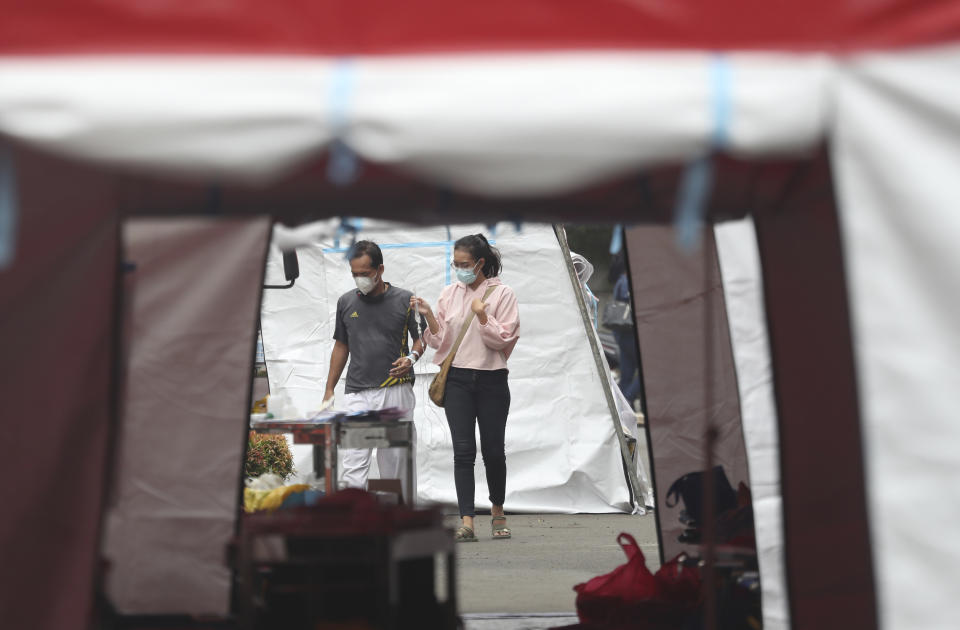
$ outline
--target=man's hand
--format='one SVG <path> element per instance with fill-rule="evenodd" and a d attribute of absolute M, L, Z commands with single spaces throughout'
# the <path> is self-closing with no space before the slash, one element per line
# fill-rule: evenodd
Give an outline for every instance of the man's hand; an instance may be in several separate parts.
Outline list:
<path fill-rule="evenodd" d="M 333 407 L 334 403 L 334 392 L 331 390 L 326 390 L 323 399 L 322 408 L 325 409 Z"/>
<path fill-rule="evenodd" d="M 392 377 L 401 378 L 407 374 L 411 369 L 413 365 L 413 360 L 407 357 L 402 357 L 393 362 L 393 367 L 388 374 Z"/>

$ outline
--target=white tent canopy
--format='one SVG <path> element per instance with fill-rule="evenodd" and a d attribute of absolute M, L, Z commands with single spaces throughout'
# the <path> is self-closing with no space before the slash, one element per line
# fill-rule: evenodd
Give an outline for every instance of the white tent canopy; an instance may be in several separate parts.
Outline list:
<path fill-rule="evenodd" d="M 163 57 L 0 60 L 0 131 L 56 152 L 141 170 L 168 172 L 191 177 L 269 181 L 320 152 L 337 137 L 366 160 L 396 166 L 465 191 L 497 195 L 532 195 L 568 191 L 645 166 L 690 159 L 704 153 L 719 139 L 735 154 L 756 155 L 811 149 L 823 138 L 831 100 L 827 88 L 837 74 L 826 56 L 747 53 L 718 56 L 703 53 L 573 52 L 516 55 L 484 54 L 451 56 L 363 57 L 348 61 L 310 57 Z"/>

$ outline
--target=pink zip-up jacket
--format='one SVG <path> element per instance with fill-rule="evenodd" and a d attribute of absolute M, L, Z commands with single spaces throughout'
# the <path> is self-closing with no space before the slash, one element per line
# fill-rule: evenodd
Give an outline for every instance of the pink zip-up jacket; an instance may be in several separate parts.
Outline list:
<path fill-rule="evenodd" d="M 460 333 L 466 317 L 470 314 L 472 301 L 476 299 L 482 299 L 489 286 L 496 287 L 487 299 L 487 321 L 485 325 L 480 324 L 479 318 L 474 317 L 452 363 L 453 367 L 483 370 L 496 370 L 506 368 L 507 362 L 519 338 L 519 312 L 517 298 L 512 289 L 502 283 L 499 278 L 488 278 L 474 290 L 461 282 L 450 284 L 441 292 L 435 314 L 440 330 L 435 334 L 431 333 L 429 327 L 423 332 L 423 340 L 436 351 L 433 361 L 439 365 L 443 363 Z"/>

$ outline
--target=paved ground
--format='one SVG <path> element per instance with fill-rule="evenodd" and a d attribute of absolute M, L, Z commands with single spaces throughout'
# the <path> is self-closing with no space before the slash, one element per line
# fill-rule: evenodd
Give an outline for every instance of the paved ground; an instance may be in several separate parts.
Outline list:
<path fill-rule="evenodd" d="M 458 598 L 466 630 L 539 630 L 576 623 L 574 585 L 612 570 L 627 560 L 616 540 L 618 533 L 625 531 L 633 535 L 643 550 L 649 568 L 654 572 L 659 566 L 655 519 L 652 512 L 641 516 L 621 514 L 543 515 L 512 515 L 507 519 L 515 537 L 506 541 L 490 540 L 490 515 L 477 515 L 478 542 L 458 544 Z M 640 452 L 649 472 L 645 441 L 641 431 Z M 458 519 L 454 513 L 445 520 L 452 529 L 458 526 Z"/>
<path fill-rule="evenodd" d="M 479 630 L 507 628 L 544 628 L 573 622 L 554 619 L 547 625 L 497 625 L 498 619 L 478 619 L 477 613 L 574 613 L 574 585 L 611 570 L 625 561 L 625 557 L 615 538 L 621 531 L 634 535 L 644 552 L 651 571 L 659 567 L 654 516 L 650 513 L 641 517 L 622 514 L 588 515 L 513 515 L 508 518 L 514 536 L 511 540 L 493 541 L 489 534 L 489 515 L 477 515 L 479 542 L 458 544 L 458 590 L 461 613 L 468 615 L 468 628 Z M 454 527 L 459 519 L 454 515 L 447 518 L 448 525 Z"/>
<path fill-rule="evenodd" d="M 463 616 L 465 630 L 544 630 L 576 624 L 578 620 L 575 615 L 557 614 L 525 614 L 521 615 L 501 614 L 488 614 L 478 613 Z"/>

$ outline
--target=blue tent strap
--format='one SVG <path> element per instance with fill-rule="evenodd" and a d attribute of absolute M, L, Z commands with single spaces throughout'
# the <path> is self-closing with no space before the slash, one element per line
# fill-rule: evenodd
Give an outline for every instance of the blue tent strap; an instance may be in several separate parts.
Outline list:
<path fill-rule="evenodd" d="M 452 233 L 451 226 L 446 224 L 447 242 L 445 252 L 446 257 L 445 272 L 445 286 L 451 284 L 452 280 L 453 245 L 454 244 Z"/>
<path fill-rule="evenodd" d="M 619 254 L 623 247 L 623 225 L 618 223 L 614 225 L 611 237 L 611 241 L 609 249 L 609 254 L 614 255 Z"/>
<path fill-rule="evenodd" d="M 712 94 L 712 103 L 714 123 L 712 142 L 715 149 L 722 149 L 726 147 L 729 141 L 729 133 L 731 113 L 731 66 L 725 55 L 717 54 L 712 57 L 710 67 Z"/>
<path fill-rule="evenodd" d="M 337 61 L 333 67 L 329 94 L 330 112 L 329 116 L 333 137 L 330 145 L 327 172 L 328 179 L 333 184 L 343 186 L 351 184 L 358 178 L 360 167 L 358 157 L 343 138 L 346 132 L 349 109 L 351 105 L 355 78 L 355 62 L 348 57 Z"/>
<path fill-rule="evenodd" d="M 711 156 L 704 156 L 687 165 L 683 173 L 676 206 L 674 221 L 677 243 L 682 250 L 689 253 L 699 248 L 701 231 L 703 225 L 707 201 L 713 182 L 713 165 Z"/>
<path fill-rule="evenodd" d="M 14 159 L 11 150 L 5 144 L 0 144 L 0 269 L 4 269 L 12 265 L 16 252 L 16 245 L 18 225 L 18 203 Z"/>
<path fill-rule="evenodd" d="M 711 57 L 710 69 L 713 127 L 710 152 L 694 160 L 687 165 L 683 174 L 674 215 L 674 222 L 678 247 L 687 252 L 692 252 L 700 246 L 700 235 L 706 212 L 706 207 L 713 184 L 713 151 L 724 149 L 728 145 L 731 113 L 731 68 L 728 60 L 722 53 Z"/>
<path fill-rule="evenodd" d="M 348 260 L 356 243 L 356 238 L 357 232 L 361 230 L 363 225 L 363 218 L 342 217 L 341 222 L 334 234 L 334 248 L 337 249 L 341 248 L 340 242 L 342 238 L 349 234 L 351 238 L 348 246 L 342 249 L 346 254 Z"/>

